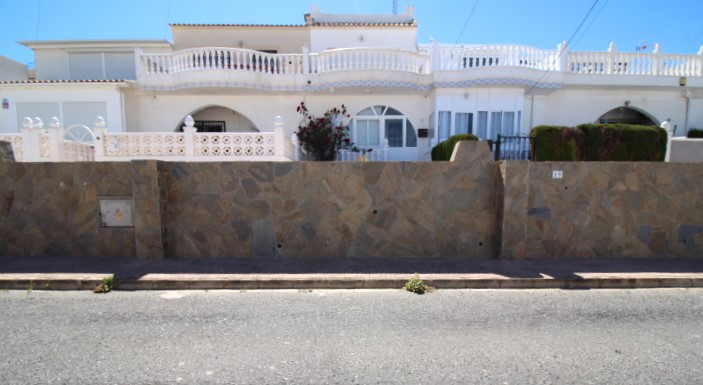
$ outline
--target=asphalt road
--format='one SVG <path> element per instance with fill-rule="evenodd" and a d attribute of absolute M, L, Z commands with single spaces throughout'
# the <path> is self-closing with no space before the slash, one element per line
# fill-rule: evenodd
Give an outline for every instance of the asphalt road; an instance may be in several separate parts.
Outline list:
<path fill-rule="evenodd" d="M 104 295 L 81 292 L 0 291 L 0 384 L 321 384 L 388 384 L 703 384 L 703 289 L 576 290 L 572 291 L 550 290 L 444 290 L 420 296 L 400 291 L 343 291 L 115 292 Z"/>

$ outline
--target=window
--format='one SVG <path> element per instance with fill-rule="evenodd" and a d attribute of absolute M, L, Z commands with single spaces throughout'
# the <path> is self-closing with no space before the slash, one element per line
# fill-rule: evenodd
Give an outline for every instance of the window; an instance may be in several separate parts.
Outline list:
<path fill-rule="evenodd" d="M 501 135 L 508 136 L 514 136 L 515 134 L 515 113 L 513 112 L 504 112 L 503 115 L 503 129 Z"/>
<path fill-rule="evenodd" d="M 497 134 L 503 134 L 501 133 L 502 127 L 502 112 L 491 112 L 490 129 L 490 138 L 494 140 L 497 139 Z"/>
<path fill-rule="evenodd" d="M 69 64 L 70 78 L 74 80 L 116 79 L 136 79 L 134 52 L 71 52 L 69 55 Z"/>
<path fill-rule="evenodd" d="M 455 134 L 473 134 L 473 113 L 455 113 Z"/>
<path fill-rule="evenodd" d="M 451 111 L 439 111 L 439 141 L 442 141 L 448 139 L 450 135 L 451 123 Z"/>
<path fill-rule="evenodd" d="M 406 118 L 397 110 L 393 108 L 385 106 L 373 106 L 360 111 L 353 120 L 352 124 L 352 140 L 356 146 L 363 147 L 371 147 L 383 145 L 383 139 L 387 139 L 389 147 L 417 147 L 417 138 L 415 130 L 410 121 Z"/>
<path fill-rule="evenodd" d="M 478 111 L 478 120 L 477 125 L 478 130 L 477 135 L 481 140 L 485 140 L 489 138 L 487 137 L 488 121 L 488 112 L 486 111 Z"/>

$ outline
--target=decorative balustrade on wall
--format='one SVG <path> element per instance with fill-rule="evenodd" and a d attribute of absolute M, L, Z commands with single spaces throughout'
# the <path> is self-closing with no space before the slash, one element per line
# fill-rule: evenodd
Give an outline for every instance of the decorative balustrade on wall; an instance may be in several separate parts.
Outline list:
<path fill-rule="evenodd" d="M 485 67 L 522 67 L 548 71 L 554 71 L 559 69 L 559 51 L 555 50 L 543 50 L 525 46 L 505 45 L 492 45 L 490 46 L 452 47 L 444 47 L 439 49 L 440 65 L 440 70 L 464 70 Z"/>
<path fill-rule="evenodd" d="M 429 74 L 429 56 L 418 52 L 395 49 L 379 48 L 351 48 L 349 49 L 338 49 L 325 51 L 320 53 L 310 54 L 310 71 L 314 73 L 325 73 L 339 71 L 361 70 L 378 71 L 390 71 L 407 72 L 417 74 Z"/>
<path fill-rule="evenodd" d="M 150 77 L 200 71 L 236 71 L 269 74 L 275 76 L 330 73 L 348 71 L 391 71 L 416 74 L 430 74 L 434 71 L 469 71 L 487 67 L 529 68 L 539 71 L 557 71 L 571 74 L 685 76 L 692 77 L 703 76 L 703 49 L 696 55 L 663 54 L 658 44 L 652 53 L 637 52 L 633 53 L 617 52 L 613 43 L 607 52 L 572 52 L 562 44 L 555 50 L 547 50 L 518 45 L 444 46 L 435 43 L 429 46 L 422 46 L 415 51 L 386 48 L 349 48 L 328 50 L 310 54 L 307 47 L 302 48 L 302 54 L 273 54 L 238 48 L 206 48 L 190 49 L 168 54 L 145 54 L 138 50 L 137 55 L 141 82 Z"/>
<path fill-rule="evenodd" d="M 284 75 L 303 74 L 302 54 L 271 54 L 244 49 L 222 48 L 204 48 L 202 49 L 191 49 L 177 52 L 173 54 L 142 54 L 140 58 L 141 66 L 145 75 L 157 75 L 174 74 L 191 71 L 232 70 Z"/>
<path fill-rule="evenodd" d="M 288 161 L 293 160 L 295 151 L 293 145 L 285 136 L 282 119 L 276 118 L 273 132 L 247 133 L 198 133 L 190 116 L 185 121 L 183 132 L 115 133 L 109 132 L 105 126 L 105 121 L 99 116 L 92 130 L 83 126 L 82 131 L 88 135 L 76 135 L 74 129 L 63 130 L 55 117 L 49 129 L 44 129 L 41 120 L 26 118 L 21 134 L 1 134 L 0 140 L 12 143 L 15 161 L 34 162 L 116 161 L 129 161 L 137 159 L 152 159 L 178 161 Z"/>

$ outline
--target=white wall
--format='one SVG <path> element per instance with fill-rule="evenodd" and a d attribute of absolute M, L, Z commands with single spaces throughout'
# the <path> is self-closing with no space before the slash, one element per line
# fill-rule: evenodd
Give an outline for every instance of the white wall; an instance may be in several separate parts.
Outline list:
<path fill-rule="evenodd" d="M 29 74 L 28 69 L 26 65 L 6 57 L 0 55 L 0 81 L 27 80 Z"/>
<path fill-rule="evenodd" d="M 671 123 L 678 126 L 677 134 L 683 129 L 685 120 L 685 99 L 683 90 L 666 91 L 609 89 L 605 90 L 589 89 L 561 89 L 546 96 L 544 102 L 544 112 L 538 119 L 536 115 L 532 126 L 545 124 L 550 125 L 561 125 L 574 126 L 579 124 L 596 122 L 599 117 L 610 110 L 624 105 L 625 101 L 629 101 L 629 107 L 642 111 L 653 118 L 657 124 L 666 119 L 671 117 Z"/>
<path fill-rule="evenodd" d="M 26 114 L 33 118 L 39 114 L 47 128 L 51 116 L 47 115 L 56 112 L 62 121 L 66 118 L 72 120 L 72 124 L 80 123 L 92 128 L 96 116 L 90 117 L 90 115 L 101 111 L 105 112 L 103 117 L 106 121 L 111 132 L 122 132 L 124 127 L 122 112 L 120 91 L 113 85 L 64 84 L 59 91 L 53 85 L 36 85 L 30 86 L 14 85 L 10 87 L 0 88 L 0 93 L 9 100 L 10 109 L 0 109 L 0 132 L 18 133 L 21 126 L 22 120 Z M 63 117 L 64 109 L 68 114 Z"/>
<path fill-rule="evenodd" d="M 172 31 L 174 42 L 174 51 L 178 51 L 191 48 L 206 47 L 218 47 L 241 48 L 256 50 L 275 50 L 279 53 L 302 53 L 302 47 L 310 41 L 309 27 L 257 27 L 235 26 L 173 26 Z M 241 40 L 242 46 L 238 46 Z"/>
<path fill-rule="evenodd" d="M 417 31 L 416 27 L 400 27 L 396 28 L 386 27 L 373 28 L 369 27 L 364 28 L 360 27 L 313 27 L 311 31 L 311 52 L 320 52 L 329 49 L 343 48 L 376 47 L 394 48 L 406 50 L 417 50 Z"/>

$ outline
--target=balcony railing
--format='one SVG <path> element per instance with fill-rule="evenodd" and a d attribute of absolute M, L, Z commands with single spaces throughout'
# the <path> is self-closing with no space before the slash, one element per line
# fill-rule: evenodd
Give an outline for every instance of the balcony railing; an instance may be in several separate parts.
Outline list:
<path fill-rule="evenodd" d="M 440 69 L 452 71 L 457 70 L 468 70 L 485 67 L 522 67 L 545 71 L 554 71 L 559 70 L 559 52 L 555 50 L 543 50 L 525 46 L 505 45 L 492 45 L 490 46 L 452 47 L 444 47 L 439 50 L 440 58 Z"/>
<path fill-rule="evenodd" d="M 429 55 L 412 51 L 401 50 L 397 49 L 375 48 L 353 48 L 349 49 L 338 49 L 325 51 L 320 53 L 310 54 L 310 60 L 311 72 L 316 73 L 325 73 L 339 71 L 352 71 L 356 70 L 369 71 L 390 71 L 407 72 L 415 74 L 429 74 Z"/>
<path fill-rule="evenodd" d="M 233 81 L 238 84 L 251 84 L 269 79 L 281 79 L 274 82 L 278 86 L 294 86 L 303 80 L 294 76 L 321 74 L 358 72 L 362 74 L 372 74 L 378 71 L 387 71 L 402 74 L 427 75 L 440 71 L 469 73 L 486 68 L 527 69 L 542 72 L 556 72 L 583 75 L 669 76 L 688 77 L 703 77 L 703 51 L 696 55 L 663 54 L 658 47 L 653 53 L 630 53 L 616 52 L 613 47 L 606 52 L 571 52 L 567 49 L 547 50 L 517 45 L 495 45 L 460 47 L 440 46 L 436 43 L 430 46 L 422 46 L 415 51 L 386 48 L 354 48 L 329 50 L 317 53 L 309 53 L 306 47 L 300 54 L 273 54 L 245 49 L 227 48 L 209 48 L 191 49 L 168 54 L 137 54 L 139 81 L 145 84 L 173 86 L 170 82 L 183 82 L 189 84 L 210 84 L 214 81 L 223 80 Z M 265 76 L 259 77 L 239 78 L 237 74 L 248 73 Z M 190 77 L 174 80 L 169 76 L 189 73 Z"/>

